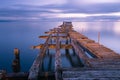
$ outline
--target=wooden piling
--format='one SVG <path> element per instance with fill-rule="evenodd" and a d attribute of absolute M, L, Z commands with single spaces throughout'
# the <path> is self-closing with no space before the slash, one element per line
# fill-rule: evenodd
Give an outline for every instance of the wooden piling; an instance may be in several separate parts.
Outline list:
<path fill-rule="evenodd" d="M 15 59 L 19 59 L 19 56 L 20 52 L 18 48 L 15 48 L 14 51 Z"/>
<path fill-rule="evenodd" d="M 18 73 L 16 72 L 20 72 L 20 57 L 19 56 L 20 52 L 18 48 L 15 48 L 14 51 L 15 58 L 12 63 L 12 68 L 13 72 Z"/>

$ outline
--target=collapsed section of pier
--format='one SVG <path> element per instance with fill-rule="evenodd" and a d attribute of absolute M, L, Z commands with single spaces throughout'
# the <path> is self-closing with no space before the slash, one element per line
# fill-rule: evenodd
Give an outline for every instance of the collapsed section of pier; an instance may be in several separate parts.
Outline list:
<path fill-rule="evenodd" d="M 44 33 L 48 35 L 43 36 L 39 36 L 39 38 L 42 38 L 47 40 L 42 44 L 35 46 L 31 47 L 35 49 L 40 49 L 40 53 L 38 54 L 31 67 L 28 78 L 30 80 L 42 80 L 42 78 L 44 78 L 43 80 L 82 80 L 119 80 L 120 78 L 120 55 L 115 52 L 112 50 L 92 40 L 80 33 L 76 32 L 73 28 L 72 22 L 63 22 L 63 24 L 54 29 L 50 29 L 50 31 Z M 77 55 L 78 56 L 74 58 L 76 59 L 80 58 L 80 64 L 82 64 L 78 67 L 66 68 L 62 66 L 61 56 L 62 58 L 63 54 L 61 54 L 61 49 L 65 49 L 66 55 L 68 55 L 68 57 L 72 62 L 72 59 L 69 53 L 69 49 L 72 49 L 75 55 Z M 54 57 L 55 57 L 54 66 L 54 71 L 43 72 L 42 70 L 44 57 L 51 52 L 48 51 L 51 49 L 55 49 L 55 53 L 54 55 L 50 55 L 49 61 L 49 65 L 51 65 L 51 58 Z M 62 41 L 63 39 L 65 42 L 64 44 Z M 74 64 L 73 66 L 75 66 Z"/>

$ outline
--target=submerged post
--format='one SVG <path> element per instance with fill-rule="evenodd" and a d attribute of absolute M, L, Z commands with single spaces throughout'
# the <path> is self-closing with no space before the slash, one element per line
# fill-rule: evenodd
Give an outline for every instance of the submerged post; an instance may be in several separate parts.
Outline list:
<path fill-rule="evenodd" d="M 19 59 L 19 54 L 20 52 L 18 48 L 15 48 L 14 51 L 15 59 Z"/>
<path fill-rule="evenodd" d="M 68 39 L 69 36 L 67 32 L 67 35 L 66 44 L 69 44 L 69 39 L 68 41 L 69 37 Z M 69 54 L 69 49 L 65 49 L 66 54 Z"/>
<path fill-rule="evenodd" d="M 12 63 L 12 66 L 13 72 L 20 72 L 20 57 L 19 56 L 20 52 L 18 48 L 15 48 L 14 51 L 15 58 Z"/>

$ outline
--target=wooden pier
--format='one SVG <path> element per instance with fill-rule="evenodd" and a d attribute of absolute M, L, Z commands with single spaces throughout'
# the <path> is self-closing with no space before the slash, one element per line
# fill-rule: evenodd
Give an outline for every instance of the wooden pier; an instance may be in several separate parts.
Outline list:
<path fill-rule="evenodd" d="M 54 79 L 57 80 L 120 80 L 120 55 L 115 52 L 112 50 L 92 40 L 80 33 L 76 32 L 73 28 L 72 22 L 63 22 L 63 24 L 59 26 L 58 27 L 58 28 L 51 29 L 50 31 L 44 33 L 49 35 L 45 36 L 39 36 L 39 38 L 41 38 L 46 39 L 45 43 L 35 46 L 32 47 L 34 50 L 35 48 L 40 49 L 40 52 L 34 61 L 34 62 L 29 71 L 29 74 L 28 79 L 31 80 L 42 80 L 38 77 L 40 76 L 44 76 L 46 77 L 50 76 L 54 76 Z M 69 49 L 73 49 L 76 55 L 80 58 L 82 66 L 83 67 L 71 68 L 66 68 L 62 67 L 61 57 L 62 57 L 60 50 L 61 49 L 65 49 L 67 53 L 69 53 Z M 55 49 L 56 51 L 55 55 L 54 53 L 55 60 L 54 65 L 55 63 L 55 67 L 54 72 L 48 72 L 44 73 L 41 69 L 44 57 L 49 49 Z M 62 40 L 66 40 L 66 43 L 61 43 Z M 48 78 L 45 80 L 54 80 L 49 78 Z M 53 40 L 55 41 L 53 44 Z"/>

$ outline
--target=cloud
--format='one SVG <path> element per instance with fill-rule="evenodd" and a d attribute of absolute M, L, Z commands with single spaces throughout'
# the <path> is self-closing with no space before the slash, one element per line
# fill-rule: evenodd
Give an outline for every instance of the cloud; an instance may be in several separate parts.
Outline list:
<path fill-rule="evenodd" d="M 105 0 L 107 1 L 103 3 L 102 4 L 103 0 L 100 2 L 99 1 L 99 5 L 97 1 L 91 0 L 92 1 L 92 2 L 85 0 L 54 0 L 50 1 L 46 0 L 29 0 L 29 3 L 28 0 L 23 0 L 25 1 L 18 0 L 18 2 L 17 2 L 14 0 L 11 1 L 14 3 L 6 3 L 12 6 L 5 7 L 1 6 L 0 7 L 0 20 L 11 20 L 9 19 L 14 20 L 66 20 L 64 19 L 69 20 L 97 20 L 95 19 L 101 20 L 105 19 L 106 20 L 118 20 L 118 19 L 120 16 L 120 3 L 115 3 L 120 1 L 115 0 L 114 2 L 112 2 L 114 0 L 111 0 L 111 3 L 107 3 L 108 1 L 109 0 Z M 4 5 L 7 0 L 6 0 L 3 2 L 2 2 Z M 93 1 L 96 4 L 92 4 Z M 89 4 L 87 6 L 87 3 L 91 3 Z M 83 2 L 87 1 L 86 2 L 86 3 Z M 85 5 L 82 4 L 84 3 Z"/>
<path fill-rule="evenodd" d="M 84 5 L 95 4 L 108 3 L 120 3 L 120 1 L 118 0 L 72 0 L 69 2 L 77 5 Z"/>
<path fill-rule="evenodd" d="M 61 5 L 67 3 L 67 0 L 50 0 L 52 1 L 46 0 L 1 0 L 3 1 L 0 0 L 1 4 L 0 7 L 6 7 L 10 6 L 8 7 L 15 5 L 20 5 L 18 4 L 23 5 L 32 5 L 30 6 L 35 5 L 41 6 L 46 5 L 55 5 L 53 4 L 57 5 Z"/>

